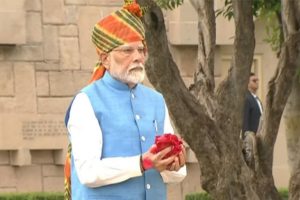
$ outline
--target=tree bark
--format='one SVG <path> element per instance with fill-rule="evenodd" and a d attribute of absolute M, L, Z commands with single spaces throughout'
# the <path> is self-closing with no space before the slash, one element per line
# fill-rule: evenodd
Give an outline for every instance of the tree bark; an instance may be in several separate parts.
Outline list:
<path fill-rule="evenodd" d="M 193 0 L 189 0 L 195 9 L 198 15 L 198 36 L 199 34 L 198 41 L 199 39 L 198 48 L 198 61 L 199 61 L 197 69 L 197 73 L 195 74 L 195 78 L 194 82 L 197 83 L 194 85 L 201 85 L 197 88 L 205 88 L 205 93 L 213 93 L 214 89 L 214 53 L 216 38 L 216 29 L 215 18 L 214 5 L 214 1 L 208 0 L 201 1 Z M 203 94 L 202 92 L 195 90 L 195 94 Z"/>
<path fill-rule="evenodd" d="M 264 123 L 261 131 L 258 135 L 258 142 L 260 169 L 258 178 L 264 180 L 259 183 L 257 187 L 264 188 L 268 192 L 275 195 L 276 191 L 274 189 L 270 191 L 269 185 L 274 184 L 272 173 L 274 146 L 277 137 L 280 121 L 288 98 L 291 92 L 293 80 L 295 80 L 296 74 L 296 70 L 300 63 L 299 60 L 300 56 L 299 52 L 300 44 L 299 21 L 297 19 L 300 10 L 297 11 L 294 1 L 289 0 L 287 1 L 282 1 L 283 18 L 282 21 L 284 28 L 285 36 L 276 72 L 272 79 L 270 80 L 263 120 Z"/>
<path fill-rule="evenodd" d="M 289 183 L 289 200 L 296 200 L 300 199 L 300 164 L 299 151 L 300 143 L 297 143 L 300 137 L 299 130 L 300 130 L 299 123 L 300 119 L 299 115 L 300 107 L 300 82 L 299 77 L 300 75 L 298 70 L 297 78 L 294 82 L 291 94 L 288 100 L 285 112 L 286 133 L 287 145 L 289 164 L 291 175 Z M 286 1 L 282 1 L 283 7 L 284 7 L 283 12 L 286 19 L 285 23 L 283 27 L 284 32 L 284 36 L 296 38 L 294 42 L 295 47 L 293 48 L 297 50 L 290 56 L 290 61 L 297 66 L 299 71 L 300 67 L 300 46 L 299 42 L 300 22 L 300 1 L 295 1 L 290 0 Z"/>
<path fill-rule="evenodd" d="M 300 141 L 300 103 L 300 79 L 298 74 L 298 77 L 294 83 L 292 91 L 287 103 L 284 116 L 286 127 L 286 134 L 287 146 L 288 158 L 290 169 L 291 176 L 289 186 L 289 200 L 299 200 L 300 198 Z"/>
<path fill-rule="evenodd" d="M 239 137 L 242 123 L 242 116 L 245 96 L 254 50 L 254 27 L 252 13 L 252 0 L 233 0 L 234 16 L 236 28 L 233 59 L 228 77 L 220 85 L 216 93 L 214 89 L 213 70 L 213 62 L 215 42 L 215 20 L 213 14 L 213 3 L 209 0 L 199 1 L 191 0 L 199 15 L 199 62 L 195 76 L 195 82 L 190 92 L 185 86 L 175 63 L 169 50 L 163 14 L 160 8 L 151 0 L 139 0 L 140 5 L 147 5 L 149 9 L 144 18 L 149 56 L 146 66 L 147 77 L 157 90 L 163 93 L 172 118 L 177 129 L 195 153 L 200 166 L 202 187 L 216 200 L 277 200 L 281 199 L 275 187 L 272 172 L 273 152 L 282 113 L 291 89 L 291 84 L 287 81 L 294 78 L 296 66 L 298 62 L 299 38 L 297 31 L 291 32 L 291 29 L 297 27 L 285 23 L 286 39 L 282 48 L 280 60 L 274 78 L 270 81 L 263 126 L 257 138 L 257 168 L 252 168 L 245 163 L 242 152 L 242 143 Z M 285 9 L 291 9 L 289 0 Z M 298 21 L 289 16 L 291 21 Z M 285 11 L 285 15 L 291 14 Z M 290 21 L 284 18 L 282 20 Z"/>

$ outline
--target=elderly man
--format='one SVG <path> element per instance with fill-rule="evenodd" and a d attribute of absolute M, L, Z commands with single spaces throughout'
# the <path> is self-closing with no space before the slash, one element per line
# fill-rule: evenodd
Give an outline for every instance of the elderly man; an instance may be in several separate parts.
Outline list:
<path fill-rule="evenodd" d="M 163 96 L 157 92 L 140 84 L 144 78 L 145 72 L 144 65 L 147 55 L 147 50 L 145 44 L 145 34 L 143 25 L 140 19 L 141 13 L 139 5 L 134 2 L 127 4 L 121 9 L 100 20 L 94 27 L 92 35 L 92 40 L 96 47 L 99 58 L 99 63 L 93 74 L 92 83 L 80 91 L 75 97 L 68 110 L 66 117 L 66 122 L 72 147 L 70 173 L 66 169 L 66 174 L 70 176 L 72 189 L 70 195 L 73 200 L 166 200 L 166 182 L 179 182 L 186 176 L 185 157 L 184 149 L 178 154 L 165 157 L 171 150 L 170 146 L 154 154 L 151 148 L 157 135 L 165 133 L 173 133 L 173 129 L 170 123 L 168 112 Z"/>

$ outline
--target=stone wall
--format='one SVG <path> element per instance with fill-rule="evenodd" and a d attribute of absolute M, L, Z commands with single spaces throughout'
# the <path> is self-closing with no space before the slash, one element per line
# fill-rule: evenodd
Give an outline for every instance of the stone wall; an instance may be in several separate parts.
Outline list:
<path fill-rule="evenodd" d="M 64 114 L 74 94 L 81 88 L 86 85 L 97 59 L 95 49 L 90 38 L 92 28 L 99 19 L 121 6 L 123 1 L 117 0 L 0 0 L 0 127 L 0 192 L 59 191 L 63 191 L 63 167 L 66 148 L 68 142 L 66 130 L 64 126 Z M 182 76 L 187 86 L 192 84 L 194 71 L 197 65 L 197 15 L 187 0 L 183 6 L 171 12 L 166 12 L 166 23 L 171 50 L 175 61 L 178 65 Z M 217 45 L 215 62 L 216 66 L 215 73 L 217 85 L 226 76 L 232 54 L 233 30 L 232 22 L 217 18 Z M 273 72 L 277 61 L 275 54 L 271 52 L 269 46 L 263 42 L 263 27 L 260 23 L 256 22 L 257 45 L 255 50 L 254 69 L 261 79 L 259 95 L 263 101 L 266 91 L 267 83 Z M 182 184 L 174 184 L 168 185 L 168 195 L 170 200 L 179 200 L 184 199 L 184 194 L 201 190 L 199 166 L 192 151 L 188 150 L 188 175 Z M 274 166 L 274 175 L 277 186 L 284 187 L 288 186 L 288 169 L 286 159 L 284 131 L 281 131 L 275 147 Z M 146 79 L 145 84 L 151 85 Z"/>
<path fill-rule="evenodd" d="M 63 166 L 67 141 L 67 136 L 63 121 L 65 111 L 74 93 L 84 85 L 84 79 L 88 80 L 90 71 L 80 69 L 79 43 L 77 21 L 75 13 L 69 12 L 77 7 L 79 2 L 40 0 L 19 0 L 13 1 L 1 0 L 0 16 L 6 16 L 0 18 L 0 136 L 0 192 L 63 191 Z"/>
<path fill-rule="evenodd" d="M 0 24 L 6 24 L 5 29 L 0 26 L 0 168 L 0 192 L 63 191 L 63 166 L 67 143 L 67 134 L 64 125 L 64 114 L 74 94 L 81 88 L 86 85 L 90 77 L 93 67 L 97 60 L 96 53 L 90 38 L 91 31 L 94 25 L 99 19 L 122 5 L 122 1 L 114 0 L 20 0 L 14 1 L 0 0 L 0 16 L 5 16 L 9 19 L 0 18 Z M 192 161 L 189 165 L 189 170 L 194 171 L 198 174 L 189 173 L 183 184 L 173 184 L 168 186 L 169 200 L 183 199 L 185 193 L 200 190 L 199 175 L 199 168 L 195 158 L 190 155 Z M 7 13 L 8 9 L 13 11 Z M 8 17 L 15 14 L 13 18 Z"/>

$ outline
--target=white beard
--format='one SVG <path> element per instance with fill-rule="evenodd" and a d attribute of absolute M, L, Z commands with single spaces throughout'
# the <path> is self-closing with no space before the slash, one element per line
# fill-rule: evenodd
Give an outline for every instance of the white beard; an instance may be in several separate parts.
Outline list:
<path fill-rule="evenodd" d="M 118 80 L 119 80 L 127 84 L 136 84 L 141 83 L 144 79 L 145 75 L 145 71 L 144 66 L 143 64 L 134 64 L 125 72 L 127 73 L 110 73 L 111 75 L 112 76 Z"/>

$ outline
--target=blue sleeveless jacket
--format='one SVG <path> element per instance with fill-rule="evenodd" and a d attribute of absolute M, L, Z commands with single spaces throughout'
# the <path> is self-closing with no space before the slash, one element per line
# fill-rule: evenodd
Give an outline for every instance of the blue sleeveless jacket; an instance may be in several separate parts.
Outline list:
<path fill-rule="evenodd" d="M 86 87 L 82 90 L 89 98 L 102 131 L 103 142 L 102 157 L 98 159 L 110 157 L 123 157 L 140 155 L 148 150 L 155 140 L 155 135 L 163 133 L 165 114 L 165 105 L 164 100 L 161 94 L 140 84 L 138 84 L 135 88 L 131 89 L 125 84 L 113 78 L 106 72 L 103 78 Z M 132 178 L 120 183 L 94 188 L 90 188 L 80 183 L 72 160 L 71 180 L 72 188 L 72 200 L 162 200 L 166 200 L 166 187 L 159 172 L 153 169 L 146 171 L 142 176 Z"/>

